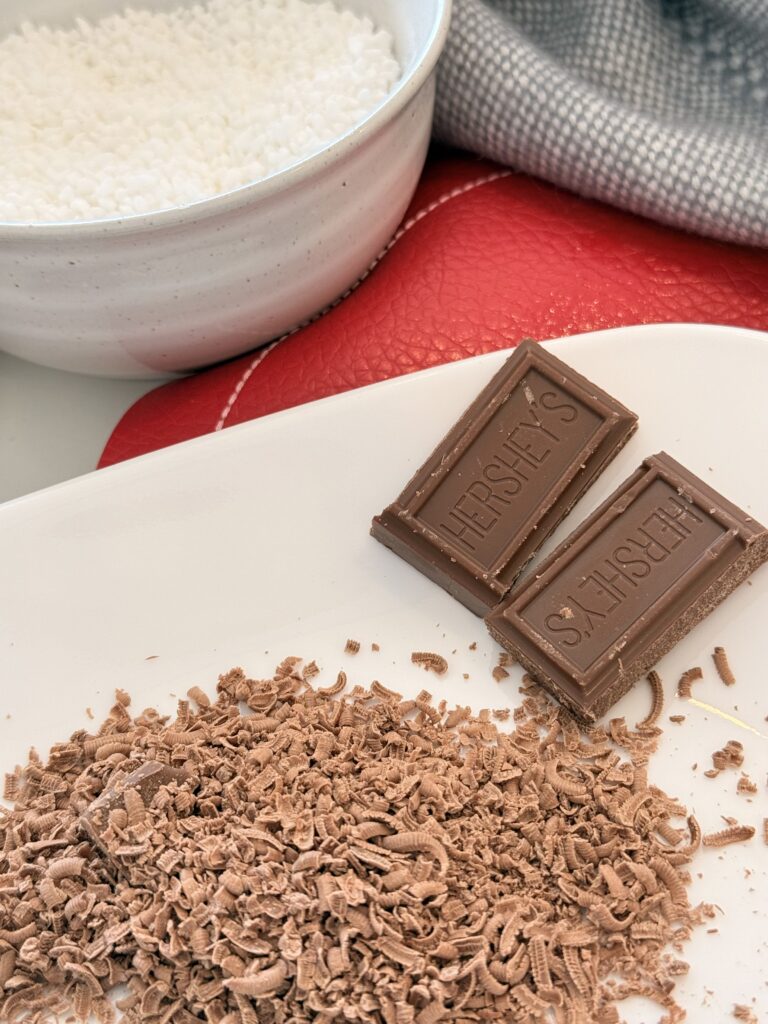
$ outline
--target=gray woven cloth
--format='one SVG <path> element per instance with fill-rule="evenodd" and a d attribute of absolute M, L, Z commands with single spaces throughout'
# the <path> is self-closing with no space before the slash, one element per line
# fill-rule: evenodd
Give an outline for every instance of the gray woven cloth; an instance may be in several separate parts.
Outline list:
<path fill-rule="evenodd" d="M 576 191 L 663 222 L 727 240 L 768 246 L 768 0 L 456 0 L 447 46 L 439 66 L 435 133 L 440 140 L 471 150 Z"/>

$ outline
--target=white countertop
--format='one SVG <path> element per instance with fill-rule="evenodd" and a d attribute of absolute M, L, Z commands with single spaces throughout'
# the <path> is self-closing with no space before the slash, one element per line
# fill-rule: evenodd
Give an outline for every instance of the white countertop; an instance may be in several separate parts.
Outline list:
<path fill-rule="evenodd" d="M 122 415 L 139 397 L 158 385 L 157 381 L 118 380 L 90 377 L 43 368 L 0 352 L 0 502 L 25 494 L 93 470 L 110 434 Z"/>

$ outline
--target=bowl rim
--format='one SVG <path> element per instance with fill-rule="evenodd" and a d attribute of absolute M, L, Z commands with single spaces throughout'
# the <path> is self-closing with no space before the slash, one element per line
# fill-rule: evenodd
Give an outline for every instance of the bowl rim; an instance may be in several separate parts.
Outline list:
<path fill-rule="evenodd" d="M 436 0 L 436 15 L 431 31 L 411 73 L 401 78 L 391 93 L 359 123 L 315 153 L 267 176 L 227 191 L 182 205 L 137 214 L 80 221 L 0 221 L 0 239 L 9 240 L 23 236 L 65 241 L 76 237 L 87 239 L 177 226 L 206 219 L 267 198 L 277 192 L 292 188 L 312 177 L 315 173 L 340 161 L 368 137 L 390 122 L 421 89 L 434 70 L 447 38 L 453 0 Z"/>

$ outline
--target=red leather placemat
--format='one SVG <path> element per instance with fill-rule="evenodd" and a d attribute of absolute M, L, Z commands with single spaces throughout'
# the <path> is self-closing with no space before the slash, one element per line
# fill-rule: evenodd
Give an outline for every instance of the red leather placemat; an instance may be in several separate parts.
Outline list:
<path fill-rule="evenodd" d="M 402 226 L 369 275 L 341 301 L 309 325 L 266 348 L 188 378 L 163 385 L 143 397 L 124 415 L 104 449 L 101 466 L 298 404 L 422 368 L 515 344 L 526 335 L 541 339 L 630 324 L 660 322 L 706 322 L 768 329 L 768 251 L 699 238 L 576 196 L 532 178 L 468 156 L 440 153 L 432 155 Z"/>

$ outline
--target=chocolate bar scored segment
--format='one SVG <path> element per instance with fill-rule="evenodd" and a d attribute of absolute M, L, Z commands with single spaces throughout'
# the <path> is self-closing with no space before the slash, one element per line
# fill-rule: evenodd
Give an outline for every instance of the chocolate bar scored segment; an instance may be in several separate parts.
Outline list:
<path fill-rule="evenodd" d="M 584 720 L 594 721 L 768 557 L 768 531 L 665 453 L 650 457 L 548 557 L 533 576 L 485 618 L 491 634 L 540 682 Z"/>
<path fill-rule="evenodd" d="M 483 615 L 506 594 L 525 565 L 637 428 L 637 416 L 535 342 L 522 342 L 412 478 L 398 499 L 373 520 L 372 532 L 375 537 L 479 615 Z"/>

